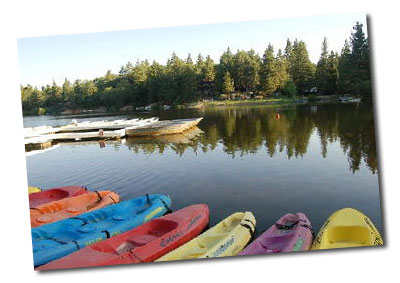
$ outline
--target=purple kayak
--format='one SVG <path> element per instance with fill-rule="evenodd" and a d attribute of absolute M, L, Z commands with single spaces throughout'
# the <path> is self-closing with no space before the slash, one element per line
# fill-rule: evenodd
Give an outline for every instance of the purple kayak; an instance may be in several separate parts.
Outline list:
<path fill-rule="evenodd" d="M 313 237 L 311 223 L 303 213 L 299 213 L 295 214 L 287 214 L 282 217 L 273 225 L 245 248 L 239 255 L 245 255 L 264 254 L 285 252 L 309 250 L 311 248 Z"/>

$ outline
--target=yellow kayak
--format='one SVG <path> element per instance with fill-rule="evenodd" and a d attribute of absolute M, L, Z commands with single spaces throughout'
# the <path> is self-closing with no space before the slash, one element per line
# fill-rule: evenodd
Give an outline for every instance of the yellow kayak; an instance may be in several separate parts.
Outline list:
<path fill-rule="evenodd" d="M 256 221 L 254 215 L 250 212 L 236 212 L 223 220 L 216 225 L 197 237 L 158 259 L 155 261 L 168 261 L 201 258 L 209 258 L 216 257 L 233 256 L 239 253 L 248 243 L 251 240 L 255 230 Z"/>
<path fill-rule="evenodd" d="M 312 245 L 312 250 L 342 248 L 364 246 L 383 245 L 383 241 L 381 236 L 371 220 L 365 215 L 359 211 L 351 208 L 344 208 L 333 213 L 326 221 L 319 232 Z"/>
<path fill-rule="evenodd" d="M 38 187 L 30 186 L 28 186 L 28 192 L 29 194 L 39 192 L 42 190 Z"/>

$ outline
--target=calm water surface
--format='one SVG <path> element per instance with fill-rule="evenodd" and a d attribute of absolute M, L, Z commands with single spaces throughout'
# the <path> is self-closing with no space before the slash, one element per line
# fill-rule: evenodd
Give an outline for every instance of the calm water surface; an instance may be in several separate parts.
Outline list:
<path fill-rule="evenodd" d="M 109 117 L 47 116 L 23 118 L 25 127 L 44 125 L 62 125 L 70 122 L 72 118 L 79 120 L 109 119 L 158 116 L 162 119 L 204 117 L 198 128 L 184 135 L 153 139 L 130 139 L 105 143 L 91 142 L 62 144 L 53 150 L 27 157 L 28 184 L 45 188 L 69 185 L 86 185 L 90 190 L 109 189 L 119 192 L 123 200 L 148 193 L 164 193 L 172 198 L 174 211 L 195 203 L 207 203 L 210 208 L 210 226 L 215 224 L 235 211 L 252 211 L 257 219 L 257 234 L 261 233 L 282 215 L 291 212 L 305 212 L 317 232 L 327 217 L 336 210 L 345 207 L 351 207 L 361 210 L 370 217 L 380 231 L 382 230 L 376 149 L 372 105 L 368 103 L 356 104 L 336 104 L 302 105 L 274 107 L 268 106 L 242 106 L 170 111 Z M 277 120 L 276 113 L 281 115 Z"/>

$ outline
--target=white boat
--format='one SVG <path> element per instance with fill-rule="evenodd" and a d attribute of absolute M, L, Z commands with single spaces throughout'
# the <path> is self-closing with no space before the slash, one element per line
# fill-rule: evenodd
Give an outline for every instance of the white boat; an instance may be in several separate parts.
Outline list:
<path fill-rule="evenodd" d="M 349 99 L 348 102 L 358 103 L 361 102 L 361 98 L 351 98 L 353 99 Z"/>

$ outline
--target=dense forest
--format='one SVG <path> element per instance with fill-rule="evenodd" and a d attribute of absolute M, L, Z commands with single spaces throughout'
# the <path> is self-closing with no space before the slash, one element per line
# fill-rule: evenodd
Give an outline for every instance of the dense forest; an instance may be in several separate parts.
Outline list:
<path fill-rule="evenodd" d="M 318 63 L 314 64 L 310 61 L 306 43 L 300 40 L 287 40 L 285 49 L 276 51 L 270 43 L 261 57 L 253 50 L 248 51 L 240 50 L 233 54 L 229 48 L 221 55 L 218 63 L 214 62 L 211 57 L 199 54 L 195 63 L 190 55 L 185 59 L 181 59 L 174 52 L 165 65 L 156 62 L 138 61 L 134 64 L 128 62 L 116 75 L 109 71 L 104 76 L 90 80 L 77 80 L 73 83 L 66 79 L 60 87 L 53 81 L 52 85 L 43 86 L 39 89 L 30 85 L 21 86 L 21 92 L 23 112 L 31 114 L 42 114 L 49 110 L 105 107 L 114 110 L 126 105 L 141 106 L 153 103 L 171 105 L 200 101 L 204 99 L 231 99 L 238 96 L 251 97 L 267 97 L 276 93 L 290 98 L 299 95 L 317 94 L 321 95 L 348 94 L 359 96 L 371 96 L 371 85 L 368 40 L 362 29 L 363 25 L 357 22 L 348 41 L 346 40 L 340 54 L 328 50 L 328 40 L 324 38 Z"/>

